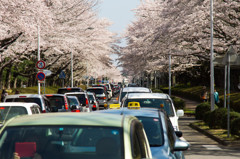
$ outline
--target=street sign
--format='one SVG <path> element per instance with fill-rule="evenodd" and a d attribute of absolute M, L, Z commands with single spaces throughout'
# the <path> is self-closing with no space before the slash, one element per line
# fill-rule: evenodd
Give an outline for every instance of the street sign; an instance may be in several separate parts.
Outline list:
<path fill-rule="evenodd" d="M 45 67 L 45 62 L 41 60 L 40 60 L 36 63 L 36 67 L 39 69 L 44 69 Z"/>
<path fill-rule="evenodd" d="M 61 71 L 59 75 L 60 80 L 61 79 L 65 79 L 66 77 L 65 73 L 62 71 Z"/>
<path fill-rule="evenodd" d="M 45 77 L 46 77 L 44 73 L 42 72 L 38 72 L 36 77 L 38 77 L 36 78 L 40 81 L 44 81 Z"/>
<path fill-rule="evenodd" d="M 43 72 L 45 75 L 45 76 L 49 76 L 53 73 L 49 70 L 44 69 Z"/>

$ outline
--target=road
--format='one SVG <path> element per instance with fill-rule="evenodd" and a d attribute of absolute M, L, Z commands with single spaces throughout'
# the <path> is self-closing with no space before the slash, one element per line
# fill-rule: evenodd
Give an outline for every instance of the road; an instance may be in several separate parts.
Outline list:
<path fill-rule="evenodd" d="M 189 128 L 189 123 L 194 122 L 194 117 L 189 117 L 183 116 L 185 117 L 180 118 L 179 123 L 180 128 L 183 133 L 183 136 L 186 141 L 190 143 L 190 149 L 184 152 L 185 156 L 186 159 L 239 159 L 240 157 L 240 147 L 238 148 L 233 148 L 224 146 L 219 144 L 215 141 L 202 134 L 195 130 L 190 127 Z"/>
<path fill-rule="evenodd" d="M 189 124 L 196 121 L 194 117 L 192 117 L 184 116 L 179 119 L 179 123 L 180 129 L 183 133 L 183 140 L 185 140 L 190 144 L 190 148 L 186 151 L 184 153 L 186 159 L 240 159 L 240 147 L 238 148 L 233 148 L 224 146 L 219 144 L 215 141 L 202 134 L 195 130 L 190 127 Z M 190 101 L 184 99 L 189 108 L 194 107 L 191 109 L 195 109 L 195 105 L 198 104 L 193 101 L 188 100 Z M 116 99 L 116 95 L 108 102 L 109 104 L 113 103 L 113 100 Z"/>

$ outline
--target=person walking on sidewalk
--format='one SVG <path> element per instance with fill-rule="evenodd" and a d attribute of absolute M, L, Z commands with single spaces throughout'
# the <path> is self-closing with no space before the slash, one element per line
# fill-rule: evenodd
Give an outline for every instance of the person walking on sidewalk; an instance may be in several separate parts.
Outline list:
<path fill-rule="evenodd" d="M 219 95 L 217 91 L 216 90 L 215 88 L 214 92 L 214 96 L 215 104 L 218 105 L 219 101 Z"/>
<path fill-rule="evenodd" d="M 5 102 L 4 101 L 5 98 L 8 94 L 4 88 L 2 91 L 1 98 L 1 102 Z"/>
<path fill-rule="evenodd" d="M 203 102 L 207 102 L 208 98 L 208 93 L 206 89 L 206 86 L 203 86 L 203 87 L 200 97 L 203 101 Z"/>

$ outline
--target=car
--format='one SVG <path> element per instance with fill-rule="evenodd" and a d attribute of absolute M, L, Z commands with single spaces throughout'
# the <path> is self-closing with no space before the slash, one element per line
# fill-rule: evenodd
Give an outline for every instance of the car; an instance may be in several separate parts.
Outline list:
<path fill-rule="evenodd" d="M 5 103 L 0 103 L 0 120 L 1 126 L 8 120 L 16 116 L 21 115 L 29 115 L 38 114 L 42 113 L 41 112 L 40 108 L 41 109 L 39 105 L 35 103 L 31 103 L 13 102 L 9 102 Z"/>
<path fill-rule="evenodd" d="M 119 104 L 121 104 L 123 98 L 124 98 L 126 94 L 133 93 L 152 93 L 151 89 L 144 87 L 125 87 L 121 89 L 118 99 L 117 99 Z"/>
<path fill-rule="evenodd" d="M 99 102 L 97 100 L 95 93 L 89 92 L 87 92 L 88 96 L 90 101 L 89 100 L 90 106 L 90 107 L 92 110 L 93 111 L 99 110 Z"/>
<path fill-rule="evenodd" d="M 75 96 L 67 96 L 67 99 L 70 106 L 71 111 L 74 112 L 82 112 L 83 110 L 83 109 L 77 97 Z"/>
<path fill-rule="evenodd" d="M 178 121 L 179 117 L 183 116 L 184 115 L 184 111 L 182 110 L 177 110 L 177 112 L 176 112 L 174 104 L 172 100 L 168 94 L 162 93 L 131 93 L 127 95 L 129 96 L 124 97 L 122 104 L 123 107 L 127 107 L 129 102 L 139 102 L 141 107 L 154 108 L 164 109 L 167 113 L 171 121 L 173 126 L 176 131 L 179 131 L 179 126 Z"/>
<path fill-rule="evenodd" d="M 95 93 L 97 100 L 99 103 L 99 108 L 104 109 L 106 109 L 108 107 L 107 100 L 107 96 L 104 90 L 104 88 L 100 87 L 90 87 L 92 88 L 87 88 L 87 92 L 90 92 Z"/>
<path fill-rule="evenodd" d="M 63 112 L 70 111 L 69 106 L 69 105 L 66 95 L 62 94 L 45 94 L 44 96 L 49 100 L 50 104 L 49 106 L 51 110 L 51 112 Z"/>
<path fill-rule="evenodd" d="M 63 112 L 61 113 L 47 113 L 34 116 L 23 116 L 10 119 L 2 128 L 0 131 L 0 159 L 9 159 L 13 158 L 13 153 L 19 157 L 31 157 L 35 155 L 40 156 L 44 159 L 122 159 L 132 159 L 139 158 L 150 159 L 152 156 L 150 148 L 146 134 L 142 124 L 136 117 L 130 116 L 124 116 L 109 114 L 76 113 Z"/>
<path fill-rule="evenodd" d="M 78 99 L 82 108 L 83 113 L 84 112 L 88 112 L 92 111 L 89 106 L 90 106 L 89 102 L 89 98 L 87 94 L 87 92 L 72 92 L 68 93 L 65 93 L 66 96 L 76 96 Z"/>
<path fill-rule="evenodd" d="M 57 94 L 63 94 L 71 92 L 84 92 L 84 90 L 82 88 L 78 87 L 65 87 L 67 88 L 63 87 L 65 88 L 59 88 L 57 92 Z"/>
<path fill-rule="evenodd" d="M 113 91 L 112 86 L 113 88 L 112 84 L 108 83 L 103 84 L 106 86 L 107 86 L 107 91 L 109 95 L 109 99 L 111 99 L 113 96 Z"/>
<path fill-rule="evenodd" d="M 104 90 L 105 95 L 106 94 L 107 99 L 108 101 L 111 97 L 108 91 L 108 89 L 106 85 L 104 84 L 93 84 L 92 87 L 102 87 Z"/>
<path fill-rule="evenodd" d="M 139 85 L 135 83 L 130 83 L 126 86 L 129 87 L 139 87 Z"/>
<path fill-rule="evenodd" d="M 182 151 L 186 150 L 189 148 L 189 144 L 186 142 L 179 139 L 182 135 L 182 132 L 178 131 L 175 132 L 166 112 L 163 110 L 155 108 L 151 108 L 133 107 L 129 108 L 127 107 L 123 107 L 125 108 L 113 109 L 115 110 L 107 109 L 109 110 L 100 111 L 100 113 L 116 114 L 125 116 L 128 115 L 134 116 L 138 118 L 143 124 L 150 146 L 153 158 L 156 159 L 170 159 L 168 158 L 176 159 L 180 159 L 184 158 L 184 155 Z"/>
<path fill-rule="evenodd" d="M 49 112 L 51 111 L 50 107 L 50 103 L 48 99 L 43 95 L 35 94 L 18 94 L 14 95 L 7 95 L 4 100 L 4 102 L 21 102 L 30 103 L 34 103 L 38 104 L 41 108 L 41 112 L 44 113 Z"/>

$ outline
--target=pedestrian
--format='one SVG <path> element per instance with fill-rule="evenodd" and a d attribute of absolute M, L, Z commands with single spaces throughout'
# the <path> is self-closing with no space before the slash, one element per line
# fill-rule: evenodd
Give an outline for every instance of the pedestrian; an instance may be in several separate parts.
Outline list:
<path fill-rule="evenodd" d="M 216 90 L 215 88 L 214 93 L 214 98 L 215 104 L 218 104 L 220 102 L 219 99 L 219 95 L 217 91 Z"/>
<path fill-rule="evenodd" d="M 4 88 L 2 91 L 1 98 L 1 102 L 5 102 L 4 101 L 5 98 L 8 94 Z"/>
<path fill-rule="evenodd" d="M 203 101 L 203 102 L 207 102 L 208 98 L 208 93 L 206 89 L 206 86 L 203 86 L 203 87 L 200 97 Z"/>

